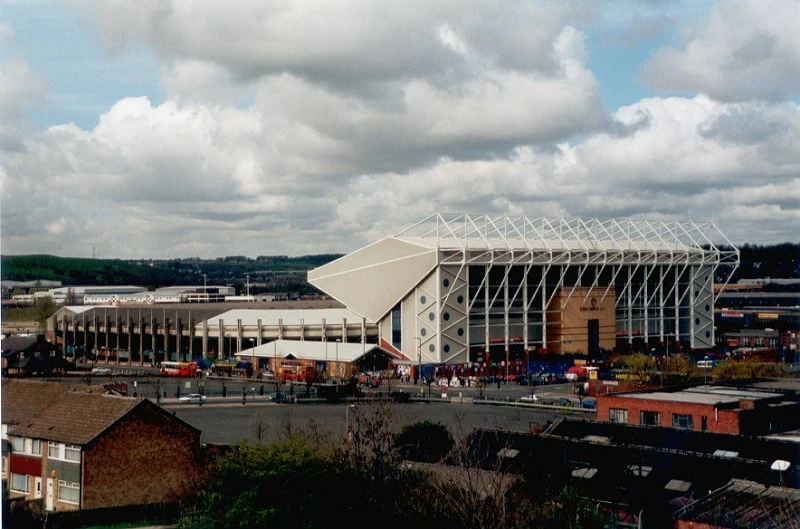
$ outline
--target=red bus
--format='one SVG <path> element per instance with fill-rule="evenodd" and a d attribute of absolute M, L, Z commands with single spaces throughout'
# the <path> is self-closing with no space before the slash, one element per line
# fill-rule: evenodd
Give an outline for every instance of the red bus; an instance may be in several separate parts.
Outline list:
<path fill-rule="evenodd" d="M 160 373 L 162 376 L 185 377 L 196 377 L 198 370 L 197 364 L 194 362 L 163 361 L 161 361 Z"/>

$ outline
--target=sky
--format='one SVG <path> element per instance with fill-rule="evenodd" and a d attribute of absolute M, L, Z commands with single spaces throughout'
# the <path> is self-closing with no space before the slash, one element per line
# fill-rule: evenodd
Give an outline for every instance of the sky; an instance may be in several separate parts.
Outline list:
<path fill-rule="evenodd" d="M 346 253 L 396 233 L 437 212 L 539 217 L 623 218 L 712 222 L 733 245 L 800 242 L 800 2 L 793 0 L 420 1 L 322 0 L 229 1 L 197 0 L 0 0 L 0 250 L 4 255 L 47 254 L 71 257 L 137 259 Z"/>

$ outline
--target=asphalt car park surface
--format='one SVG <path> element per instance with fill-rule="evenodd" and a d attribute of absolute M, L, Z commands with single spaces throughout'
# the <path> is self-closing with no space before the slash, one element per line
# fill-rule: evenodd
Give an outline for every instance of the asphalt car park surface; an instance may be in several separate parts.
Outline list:
<path fill-rule="evenodd" d="M 92 383 L 114 383 L 126 385 L 128 394 L 147 397 L 200 430 L 202 442 L 225 444 L 243 441 L 257 442 L 256 430 L 262 432 L 261 442 L 280 440 L 290 430 L 311 430 L 336 436 L 344 435 L 347 421 L 359 414 L 368 416 L 372 400 L 351 400 L 346 403 L 326 403 L 322 402 L 286 403 L 281 399 L 268 399 L 277 392 L 286 395 L 299 395 L 306 391 L 306 385 L 297 384 L 290 390 L 289 385 L 254 379 L 202 377 L 188 379 L 163 377 L 112 367 L 112 373 L 92 377 Z M 563 416 L 594 418 L 593 412 L 580 408 L 579 400 L 573 393 L 573 385 L 566 383 L 529 386 L 512 382 L 481 386 L 463 386 L 442 388 L 439 384 L 384 382 L 378 388 L 362 388 L 364 395 L 373 396 L 377 393 L 387 396 L 393 392 L 404 392 L 413 395 L 411 403 L 391 403 L 392 423 L 398 432 L 405 424 L 428 421 L 445 424 L 456 439 L 461 439 L 476 428 L 530 431 L 532 426 L 542 426 Z M 207 399 L 182 402 L 178 399 L 194 393 L 204 394 Z M 521 398 L 535 393 L 541 400 L 531 403 L 522 402 Z M 560 398 L 563 406 L 546 406 L 547 402 L 557 402 Z"/>
<path fill-rule="evenodd" d="M 374 400 L 368 399 L 354 399 L 340 403 L 310 402 L 299 399 L 301 403 L 278 402 L 268 398 L 276 393 L 274 385 L 266 384 L 263 396 L 259 384 L 252 381 L 236 383 L 232 380 L 216 381 L 206 380 L 202 383 L 209 397 L 204 403 L 183 404 L 170 397 L 161 399 L 161 405 L 201 431 L 201 441 L 208 443 L 233 443 L 245 440 L 257 443 L 256 431 L 262 431 L 262 442 L 280 440 L 289 431 L 303 430 L 329 434 L 335 437 L 345 434 L 347 422 L 357 416 L 368 417 L 373 413 Z M 467 387 L 449 388 L 443 392 L 441 386 L 417 384 L 393 384 L 374 390 L 365 390 L 364 395 L 373 396 L 377 393 L 387 396 L 392 392 L 406 392 L 414 396 L 411 402 L 393 402 L 389 405 L 393 427 L 398 431 L 405 425 L 423 421 L 437 422 L 446 425 L 455 439 L 459 440 L 477 428 L 527 431 L 536 426 L 542 426 L 563 416 L 594 418 L 592 414 L 578 407 L 578 399 L 572 395 L 572 384 L 555 384 L 536 388 L 536 395 L 543 399 L 533 404 L 522 403 L 521 397 L 532 395 L 533 388 L 510 383 L 485 388 Z M 279 390 L 284 395 L 302 394 L 306 386 L 298 386 L 290 393 L 285 385 Z M 548 406 L 539 403 L 564 399 L 561 406 Z M 224 398 L 220 390 L 223 381 L 228 391 Z"/>
<path fill-rule="evenodd" d="M 368 401 L 328 404 L 284 404 L 270 403 L 263 399 L 247 401 L 243 404 L 232 399 L 225 403 L 213 402 L 189 405 L 168 403 L 162 404 L 165 408 L 201 431 L 201 441 L 207 443 L 234 443 L 244 440 L 257 443 L 256 431 L 258 425 L 262 425 L 262 442 L 275 441 L 286 437 L 287 432 L 301 430 L 330 434 L 335 437 L 344 435 L 348 421 L 355 421 L 358 414 L 365 418 L 372 417 L 374 402 Z M 528 431 L 537 424 L 543 425 L 571 411 L 511 406 L 445 402 L 390 403 L 391 421 L 397 432 L 405 425 L 423 421 L 429 421 L 444 424 L 456 440 L 462 439 L 476 428 L 503 429 L 514 431 Z"/>

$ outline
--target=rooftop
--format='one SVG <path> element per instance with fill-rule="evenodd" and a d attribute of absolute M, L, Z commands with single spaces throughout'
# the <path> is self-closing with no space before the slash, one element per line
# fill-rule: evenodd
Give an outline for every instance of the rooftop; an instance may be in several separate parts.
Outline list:
<path fill-rule="evenodd" d="M 614 394 L 615 397 L 657 401 L 686 403 L 710 405 L 729 404 L 735 404 L 742 400 L 749 400 L 772 399 L 779 397 L 781 393 L 756 389 L 709 385 L 702 385 L 682 389 L 678 391 L 650 391 L 623 393 Z"/>

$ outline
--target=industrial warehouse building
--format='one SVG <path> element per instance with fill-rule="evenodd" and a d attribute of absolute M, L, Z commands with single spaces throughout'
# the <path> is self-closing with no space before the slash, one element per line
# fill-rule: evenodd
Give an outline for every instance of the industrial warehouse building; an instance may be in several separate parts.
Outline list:
<path fill-rule="evenodd" d="M 213 307 L 182 310 L 95 307 L 89 314 L 84 307 L 63 307 L 49 322 L 53 341 L 128 349 L 141 359 L 147 349 L 176 352 L 181 359 L 213 356 L 218 358 L 246 354 L 248 348 L 283 339 L 320 342 L 320 354 L 324 354 L 327 340 L 378 346 L 399 364 L 444 364 L 470 368 L 471 373 L 492 371 L 510 373 L 524 370 L 525 360 L 536 354 L 589 355 L 609 350 L 653 347 L 705 349 L 714 346 L 715 283 L 726 284 L 739 262 L 739 250 L 711 223 L 617 219 L 588 219 L 537 217 L 501 217 L 435 214 L 394 236 L 390 236 L 308 272 L 309 282 L 333 298 L 343 310 L 261 311 L 255 308 L 226 312 Z"/>
<path fill-rule="evenodd" d="M 501 217 L 435 214 L 398 234 L 383 239 L 309 272 L 309 282 L 370 322 L 377 322 L 381 346 L 422 364 L 494 365 L 514 370 L 534 353 L 590 354 L 621 347 L 661 345 L 700 349 L 714 346 L 714 320 L 715 282 L 727 283 L 739 262 L 739 250 L 711 223 L 617 219 L 593 219 L 534 217 Z"/>

